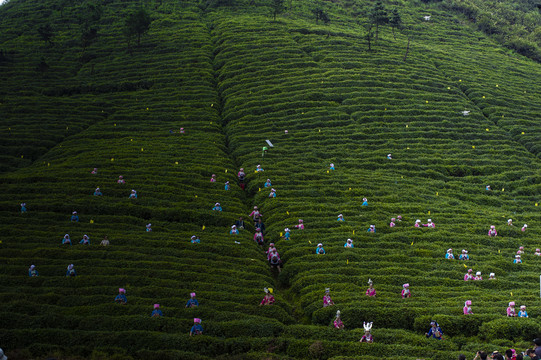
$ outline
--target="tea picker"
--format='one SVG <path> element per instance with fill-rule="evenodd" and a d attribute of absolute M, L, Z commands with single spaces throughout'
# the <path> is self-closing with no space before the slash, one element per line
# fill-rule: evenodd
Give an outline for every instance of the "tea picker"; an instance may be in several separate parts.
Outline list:
<path fill-rule="evenodd" d="M 316 250 L 316 254 L 320 255 L 321 254 L 326 254 L 326 253 L 323 247 L 322 243 L 319 243 L 317 246 Z"/>
<path fill-rule="evenodd" d="M 295 228 L 300 230 L 304 230 L 304 226 L 303 221 L 302 219 L 297 220 L 299 221 L 299 224 L 294 226 L 296 227 Z"/>
<path fill-rule="evenodd" d="M 323 297 L 323 307 L 326 307 L 334 305 L 334 303 L 332 299 L 331 300 L 330 292 L 330 288 L 326 288 L 325 290 L 325 294 Z"/>
<path fill-rule="evenodd" d="M 463 313 L 466 315 L 473 314 L 473 312 L 471 308 L 472 302 L 471 300 L 467 300 L 463 309 Z"/>
<path fill-rule="evenodd" d="M 375 225 L 370 225 L 368 229 L 367 228 L 367 232 L 374 233 L 376 233 Z"/>
<path fill-rule="evenodd" d="M 151 317 L 162 317 L 163 315 L 162 311 L 158 308 L 160 308 L 160 305 L 158 304 L 154 304 L 154 309 L 151 314 Z"/>
<path fill-rule="evenodd" d="M 468 260 L 470 259 L 468 253 L 468 251 L 464 249 L 463 248 L 461 255 L 459 256 L 459 260 Z"/>
<path fill-rule="evenodd" d="M 220 203 L 216 202 L 218 203 L 215 203 L 215 206 L 211 209 L 214 211 L 222 211 L 222 207 L 221 207 Z"/>
<path fill-rule="evenodd" d="M 516 317 L 517 315 L 515 308 L 515 303 L 516 302 L 512 301 L 510 303 L 509 301 L 508 307 L 506 311 L 507 313 L 507 317 Z"/>
<path fill-rule="evenodd" d="M 217 181 L 216 176 L 217 175 L 213 174 L 211 176 L 210 182 L 212 182 L 212 183 Z"/>
<path fill-rule="evenodd" d="M 497 236 L 497 232 L 494 225 L 491 225 L 490 230 L 488 232 L 488 236 L 491 237 L 495 237 Z"/>
<path fill-rule="evenodd" d="M 427 338 L 431 338 L 439 340 L 441 340 L 443 332 L 441 328 L 437 322 L 433 320 L 430 324 L 432 326 L 431 327 L 427 333 L 425 333 L 425 335 Z"/>
<path fill-rule="evenodd" d="M 334 321 L 334 327 L 341 330 L 345 327 L 341 319 L 340 314 L 341 316 L 340 310 L 338 310 L 336 314 L 336 317 Z"/>
<path fill-rule="evenodd" d="M 374 287 L 373 286 L 373 282 L 370 278 L 368 281 L 368 284 L 369 286 L 365 293 L 367 296 L 374 297 L 376 296 L 376 291 Z"/>
<path fill-rule="evenodd" d="M 82 240 L 78 243 L 85 245 L 90 245 L 90 240 L 88 236 L 88 235 L 84 234 Z"/>
<path fill-rule="evenodd" d="M 125 305 L 127 304 L 127 299 L 126 294 L 125 296 L 126 290 L 123 288 L 119 288 L 119 294 L 115 297 L 114 301 L 120 304 Z"/>
<path fill-rule="evenodd" d="M 518 317 L 524 317 L 528 318 L 528 315 L 526 311 L 526 307 L 527 306 L 523 305 L 521 306 L 520 307 L 520 311 L 518 313 Z"/>
<path fill-rule="evenodd" d="M 253 238 L 256 243 L 260 245 L 262 245 L 264 244 L 264 240 L 263 235 L 260 228 L 257 228 Z"/>
<path fill-rule="evenodd" d="M 268 178 L 264 185 L 265 188 L 267 188 L 272 186 L 270 178 L 269 180 Z"/>
<path fill-rule="evenodd" d="M 260 304 L 260 306 L 265 305 L 273 305 L 275 301 L 275 299 L 273 295 L 272 296 L 273 289 L 269 288 L 264 288 L 265 295 L 263 299 Z"/>
<path fill-rule="evenodd" d="M 365 334 L 361 337 L 360 342 L 362 343 L 364 342 L 369 343 L 373 343 L 373 337 L 370 331 L 371 331 L 373 323 L 373 322 L 368 323 L 364 322 L 363 321 L 363 325 L 365 332 Z"/>
<path fill-rule="evenodd" d="M 466 281 L 473 280 L 473 276 L 472 274 L 473 270 L 472 269 L 468 269 L 467 273 L 464 276 L 464 281 Z"/>
<path fill-rule="evenodd" d="M 277 269 L 280 274 L 281 270 L 281 266 L 282 262 L 278 253 L 276 249 L 273 249 L 271 253 L 271 257 L 270 258 L 269 263 L 273 269 L 274 268 Z"/>
<path fill-rule="evenodd" d="M 403 285 L 403 290 L 402 288 L 401 294 L 402 298 L 409 298 L 411 297 L 411 293 L 409 287 L 409 283 L 407 283 Z"/>
<path fill-rule="evenodd" d="M 236 225 L 233 225 L 231 226 L 230 235 L 237 235 L 239 234 L 239 230 L 237 229 Z"/>
<path fill-rule="evenodd" d="M 36 269 L 35 265 L 31 265 L 28 271 L 29 278 L 30 277 L 35 277 L 39 276 L 38 271 Z"/>
<path fill-rule="evenodd" d="M 79 222 L 79 218 L 77 214 L 77 211 L 74 211 L 73 210 L 72 215 L 70 219 L 71 222 Z"/>
<path fill-rule="evenodd" d="M 191 329 L 190 332 L 190 336 L 196 335 L 200 335 L 203 333 L 203 329 L 201 325 L 201 319 L 199 318 L 194 318 L 194 324 Z"/>
<path fill-rule="evenodd" d="M 427 223 L 428 224 L 423 224 L 424 227 L 435 228 L 435 225 L 430 218 L 429 220 L 428 218 Z"/>
<path fill-rule="evenodd" d="M 345 248 L 354 248 L 353 241 L 353 240 L 349 238 L 344 245 Z"/>
<path fill-rule="evenodd" d="M 455 259 L 453 252 L 453 249 L 451 248 L 447 250 L 445 257 L 447 259 Z"/>
<path fill-rule="evenodd" d="M 482 272 L 478 271 L 477 270 L 476 275 L 473 279 L 474 281 L 478 281 L 483 280 L 482 275 L 481 277 L 481 273 Z"/>
<path fill-rule="evenodd" d="M 73 264 L 69 264 L 67 268 L 66 277 L 72 277 L 76 276 L 76 272 Z"/>
<path fill-rule="evenodd" d="M 69 234 L 65 234 L 63 239 L 62 240 L 62 245 L 63 245 L 67 244 L 72 245 L 72 244 Z"/>
<path fill-rule="evenodd" d="M 131 199 L 137 199 L 138 196 L 136 190 L 132 189 L 130 194 L 129 197 Z"/>
<path fill-rule="evenodd" d="M 21 214 L 23 214 L 27 212 L 26 206 L 26 203 L 22 203 L 20 204 L 21 210 L 20 208 Z"/>
<path fill-rule="evenodd" d="M 93 195 L 96 196 L 101 196 L 103 195 L 99 187 L 97 187 L 94 192 Z"/>
<path fill-rule="evenodd" d="M 185 307 L 187 308 L 191 308 L 199 306 L 199 304 L 196 298 L 196 294 L 197 293 L 194 292 L 190 293 L 190 298 L 187 302 Z"/>
<path fill-rule="evenodd" d="M 342 214 L 339 214 L 337 220 L 337 221 L 344 222 L 345 220 Z"/>

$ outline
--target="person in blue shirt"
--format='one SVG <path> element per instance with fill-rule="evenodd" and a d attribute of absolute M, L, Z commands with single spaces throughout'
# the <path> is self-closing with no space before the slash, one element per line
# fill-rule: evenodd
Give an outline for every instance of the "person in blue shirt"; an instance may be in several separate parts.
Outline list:
<path fill-rule="evenodd" d="M 102 193 L 99 187 L 97 188 L 96 188 L 93 195 L 96 196 L 102 196 Z"/>
<path fill-rule="evenodd" d="M 449 248 L 446 253 L 445 258 L 448 259 L 455 259 L 452 248 Z"/>
<path fill-rule="evenodd" d="M 431 321 L 431 326 L 430 330 L 426 333 L 425 334 L 426 337 L 429 338 L 431 337 L 435 339 L 441 340 L 443 332 L 439 325 L 436 321 Z"/>
<path fill-rule="evenodd" d="M 70 221 L 71 219 L 71 222 L 79 222 L 79 218 L 76 211 L 73 211 L 72 214 Z"/>
<path fill-rule="evenodd" d="M 353 242 L 352 239 L 347 239 L 347 241 L 344 245 L 344 247 L 349 248 L 354 248 Z"/>
<path fill-rule="evenodd" d="M 285 240 L 290 240 L 290 229 L 286 227 L 284 230 L 285 234 L 284 232 L 284 236 Z"/>
<path fill-rule="evenodd" d="M 120 304 L 125 305 L 127 304 L 127 299 L 126 294 L 125 296 L 126 290 L 123 288 L 119 288 L 119 294 L 115 297 L 114 301 Z"/>
<path fill-rule="evenodd" d="M 191 298 L 187 301 L 185 308 L 190 308 L 197 307 L 199 304 L 197 300 L 196 298 L 195 300 L 196 295 L 197 294 L 193 292 L 189 294 Z"/>
<path fill-rule="evenodd" d="M 152 232 L 151 223 L 150 223 L 146 225 L 146 232 Z"/>
<path fill-rule="evenodd" d="M 330 163 L 329 169 L 334 171 L 335 169 L 334 163 Z"/>
<path fill-rule="evenodd" d="M 64 239 L 63 237 L 62 242 L 63 246 L 65 244 L 73 245 L 72 244 L 69 234 L 65 234 Z"/>
<path fill-rule="evenodd" d="M 367 230 L 367 232 L 374 233 L 376 232 L 375 225 L 370 225 L 370 226 Z"/>
<path fill-rule="evenodd" d="M 22 203 L 20 204 L 21 208 L 21 212 L 22 214 L 27 212 L 26 205 L 26 203 Z"/>
<path fill-rule="evenodd" d="M 191 238 L 191 243 L 194 244 L 199 244 L 200 242 L 200 238 L 197 236 L 193 235 Z"/>
<path fill-rule="evenodd" d="M 367 198 L 363 198 L 363 201 L 362 206 L 368 206 Z"/>
<path fill-rule="evenodd" d="M 469 260 L 469 258 L 468 251 L 464 249 L 463 248 L 461 255 L 459 256 L 459 260 Z"/>
<path fill-rule="evenodd" d="M 323 247 L 322 243 L 319 243 L 317 246 L 316 250 L 316 254 L 326 254 L 326 253 Z"/>
<path fill-rule="evenodd" d="M 225 190 L 230 190 L 230 186 L 229 183 L 230 185 L 229 181 L 226 181 L 225 184 L 225 188 L 224 186 Z"/>
<path fill-rule="evenodd" d="M 162 317 L 163 315 L 162 311 L 160 310 L 159 309 L 160 305 L 158 304 L 154 304 L 154 309 L 151 314 L 151 317 Z"/>
<path fill-rule="evenodd" d="M 88 235 L 85 234 L 80 242 L 80 244 L 86 245 L 90 245 L 90 240 L 88 236 Z"/>
<path fill-rule="evenodd" d="M 337 220 L 337 221 L 344 222 L 345 220 L 342 214 L 339 214 Z"/>
<path fill-rule="evenodd" d="M 30 277 L 35 277 L 39 276 L 38 271 L 36 269 L 35 265 L 31 265 L 28 271 L 29 278 Z"/>
<path fill-rule="evenodd" d="M 269 192 L 269 196 L 267 197 L 272 198 L 276 198 L 276 190 L 273 188 L 272 187 L 270 194 Z"/>
<path fill-rule="evenodd" d="M 194 318 L 194 324 L 191 329 L 190 332 L 190 336 L 196 335 L 200 335 L 203 333 L 203 329 L 201 325 L 201 319 L 199 318 Z"/>
<path fill-rule="evenodd" d="M 237 229 L 236 225 L 232 225 L 231 227 L 230 234 L 233 235 L 237 235 L 239 234 L 239 230 Z"/>
<path fill-rule="evenodd" d="M 136 190 L 133 190 L 132 188 L 131 193 L 129 196 L 130 199 L 137 199 L 138 197 Z"/>
<path fill-rule="evenodd" d="M 518 313 L 518 317 L 524 317 L 528 318 L 528 315 L 526 311 L 526 307 L 527 306 L 523 305 L 521 306 L 520 307 L 520 311 Z"/>
<path fill-rule="evenodd" d="M 75 265 L 71 264 L 67 267 L 66 277 L 72 277 L 76 276 L 76 272 L 74 268 L 74 266 Z"/>
<path fill-rule="evenodd" d="M 271 187 L 272 186 L 271 181 L 270 179 L 267 179 L 266 183 L 264 185 L 265 188 Z"/>
<path fill-rule="evenodd" d="M 214 211 L 222 211 L 222 207 L 221 207 L 220 203 L 215 203 L 215 206 L 211 209 Z"/>

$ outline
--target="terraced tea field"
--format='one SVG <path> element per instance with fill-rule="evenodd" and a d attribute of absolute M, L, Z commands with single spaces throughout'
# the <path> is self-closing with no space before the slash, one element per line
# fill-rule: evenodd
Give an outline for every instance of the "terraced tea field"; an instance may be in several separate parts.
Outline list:
<path fill-rule="evenodd" d="M 541 257 L 533 255 L 539 244 L 540 158 L 541 70 L 539 64 L 509 52 L 439 6 L 406 1 L 398 8 L 409 30 L 396 30 L 396 40 L 387 26 L 380 28 L 378 41 L 369 52 L 362 16 L 354 19 L 350 2 L 326 4 L 332 23 L 315 24 L 306 1 L 293 1 L 288 11 L 272 22 L 268 3 L 239 2 L 232 7 L 188 1 L 144 3 L 154 19 L 147 34 L 129 51 L 121 35 L 130 2 L 103 1 L 98 39 L 86 49 L 81 48 L 75 16 L 80 5 L 13 0 L 0 8 L 0 69 L 5 80 L 0 87 L 2 195 L 0 199 L 1 320 L 0 344 L 11 360 L 53 357 L 61 359 L 222 359 L 353 358 L 453 359 L 463 352 L 471 359 L 476 350 L 526 349 L 541 332 L 538 285 Z M 284 263 L 281 273 L 269 268 L 264 250 L 253 241 L 254 228 L 248 215 L 258 205 L 265 225 L 265 246 L 274 241 Z M 38 39 L 34 25 L 48 20 L 56 25 L 52 45 Z M 526 306 L 530 319 L 505 317 L 509 301 Z M 445 332 L 443 342 L 425 338 L 431 320 L 437 320 Z M 469 250 L 469 261 L 445 260 L 446 249 Z M 365 321 L 373 322 L 374 344 L 359 343 Z M 275 305 L 260 306 L 264 287 L 274 288 Z M 229 235 L 230 227 L 241 215 L 249 225 L 238 235 Z M 203 335 L 189 336 L 193 318 L 202 318 Z M 482 272 L 484 281 L 463 281 L 468 268 Z M 126 288 L 127 306 L 113 303 L 119 288 Z M 330 288 L 335 306 L 323 307 L 324 288 Z M 333 329 L 332 320 L 340 309 L 345 330 Z M 238 185 L 237 172 L 242 167 L 247 172 L 245 191 Z M 198 308 L 185 308 L 191 292 L 197 292 Z M 365 296 L 368 280 L 373 279 L 377 297 Z M 412 298 L 401 299 L 402 284 L 410 283 Z M 519 246 L 524 246 L 523 264 L 512 263 Z M 435 222 L 435 228 L 413 227 L 416 220 Z M 472 300 L 473 315 L 462 315 L 465 300 Z M 150 318 L 154 304 L 159 303 L 164 317 Z M 271 198 L 264 183 L 269 178 L 278 196 Z M 78 276 L 65 277 L 68 264 L 74 264 Z M 39 278 L 26 276 L 31 263 L 39 272 Z M 316 244 L 323 243 L 326 255 L 315 255 Z M 71 236 L 73 246 L 60 244 L 65 233 Z M 491 224 L 496 226 L 498 237 L 486 236 Z M 286 226 L 292 229 L 290 241 L 282 237 Z M 84 234 L 90 236 L 90 245 L 78 244 Z M 406 62 L 404 58 L 408 35 L 412 38 Z M 70 222 L 71 212 L 78 211 L 79 222 Z M 392 228 L 388 223 L 399 215 L 403 218 Z M 192 235 L 200 236 L 200 243 L 190 243 Z M 137 199 L 128 198 L 132 189 L 137 190 Z M 27 213 L 21 213 L 19 203 L 26 203 Z M 98 245 L 106 235 L 111 245 Z M 302 218 L 304 230 L 293 228 Z M 349 237 L 355 248 L 343 247 Z M 211 210 L 218 201 L 223 211 Z M 104 196 L 92 195 L 98 186 Z M 116 183 L 121 174 L 126 184 Z M 366 232 L 374 224 L 377 232 Z"/>

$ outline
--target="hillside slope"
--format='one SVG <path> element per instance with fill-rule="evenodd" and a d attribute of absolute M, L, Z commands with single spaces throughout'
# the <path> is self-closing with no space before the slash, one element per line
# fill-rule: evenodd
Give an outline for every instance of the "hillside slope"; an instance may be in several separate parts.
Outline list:
<path fill-rule="evenodd" d="M 526 348 L 541 331 L 537 286 L 541 258 L 533 255 L 539 236 L 541 105 L 541 65 L 506 50 L 439 6 L 412 2 L 396 3 L 408 30 L 379 29 L 379 40 L 368 49 L 362 15 L 356 18 L 350 2 L 323 3 L 332 21 L 328 25 L 314 24 L 311 2 L 291 1 L 292 8 L 272 22 L 268 2 L 238 2 L 236 6 L 215 6 L 221 2 L 161 1 L 143 3 L 154 19 L 139 47 L 122 37 L 124 18 L 137 4 L 123 1 L 99 1 L 98 37 L 88 44 L 81 43 L 82 17 L 90 3 L 14 1 L 0 8 L 0 69 L 4 80 L 0 86 L 2 195 L 0 199 L 2 277 L 0 342 L 10 359 L 47 358 L 185 359 L 232 358 L 375 358 L 448 359 L 486 349 Z M 253 205 L 261 209 L 266 226 L 266 243 L 275 242 L 285 266 L 281 274 L 269 269 L 263 249 L 253 241 L 253 225 L 236 237 L 228 231 L 239 215 L 247 219 Z M 530 320 L 504 317 L 508 301 L 527 305 Z M 445 341 L 428 340 L 423 335 L 433 318 L 444 328 Z M 471 261 L 445 261 L 444 252 L 449 248 L 469 250 Z M 374 321 L 375 344 L 359 344 L 364 321 Z M 276 305 L 259 308 L 264 286 L 274 288 Z M 205 335 L 194 337 L 187 335 L 195 317 L 202 318 Z M 50 22 L 54 29 L 51 43 L 40 39 L 37 29 Z M 482 272 L 485 280 L 471 283 L 462 280 L 467 268 Z M 127 289 L 128 306 L 113 304 L 118 288 Z M 296 225 L 303 218 L 306 229 L 291 231 L 291 241 L 281 238 L 285 228 Z M 323 308 L 321 297 L 329 286 L 336 306 Z M 338 308 L 347 329 L 342 332 L 331 327 Z M 238 185 L 236 174 L 241 166 L 247 171 L 245 192 Z M 202 305 L 194 309 L 184 307 L 193 290 Z M 414 228 L 415 219 L 435 221 L 436 228 Z M 364 295 L 369 277 L 378 291 L 375 299 Z M 154 303 L 160 303 L 165 317 L 149 318 Z M 465 300 L 473 300 L 474 315 L 461 315 Z M 278 196 L 271 199 L 263 183 L 270 178 Z M 412 299 L 400 298 L 403 283 L 411 284 Z M 524 245 L 523 264 L 512 264 L 518 247 Z M 73 263 L 79 276 L 66 279 L 65 268 Z M 34 263 L 41 276 L 29 279 L 26 269 Z M 500 231 L 497 239 L 486 236 L 491 224 Z M 65 233 L 70 234 L 74 245 L 60 245 Z M 83 234 L 90 235 L 91 245 L 78 245 Z M 108 248 L 97 245 L 105 235 L 112 241 Z M 326 255 L 315 255 L 317 243 L 323 243 Z M 400 215 L 403 221 L 389 228 L 390 219 Z M 262 157 L 267 138 L 275 145 Z M 78 211 L 79 222 L 69 222 L 72 211 Z M 131 189 L 138 191 L 138 199 L 127 199 Z M 200 236 L 201 244 L 189 243 L 192 235 Z M 354 249 L 344 247 L 347 238 L 353 238 Z M 26 203 L 28 213 L 20 214 L 19 203 Z M 369 225 L 376 226 L 376 234 L 366 232 Z M 345 222 L 336 222 L 337 214 L 344 214 Z M 224 211 L 211 210 L 218 201 Z M 104 196 L 92 196 L 98 186 Z M 498 280 L 486 280 L 493 271 Z M 127 184 L 116 183 L 121 174 Z M 510 217 L 516 226 L 505 226 Z M 253 172 L 259 164 L 265 172 Z"/>

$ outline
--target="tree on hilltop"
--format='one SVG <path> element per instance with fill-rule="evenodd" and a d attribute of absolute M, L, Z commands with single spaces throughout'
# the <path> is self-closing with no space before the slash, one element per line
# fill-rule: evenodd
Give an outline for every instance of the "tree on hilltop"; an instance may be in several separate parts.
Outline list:
<path fill-rule="evenodd" d="M 137 46 L 141 45 L 140 44 L 140 40 L 142 35 L 147 32 L 152 21 L 150 14 L 143 8 L 141 7 L 135 11 L 129 14 L 128 15 L 125 20 L 125 34 L 128 39 L 128 48 L 130 43 L 131 37 L 137 35 Z"/>
<path fill-rule="evenodd" d="M 389 18 L 387 12 L 387 11 L 381 1 L 378 1 L 370 11 L 369 14 L 369 18 L 372 23 L 376 26 L 375 35 L 375 40 L 377 43 L 379 32 L 379 25 L 383 25 L 389 22 Z"/>
<path fill-rule="evenodd" d="M 273 0 L 272 5 L 273 13 L 273 17 L 274 21 L 276 20 L 276 16 L 284 12 L 285 8 L 284 4 L 284 0 Z"/>

